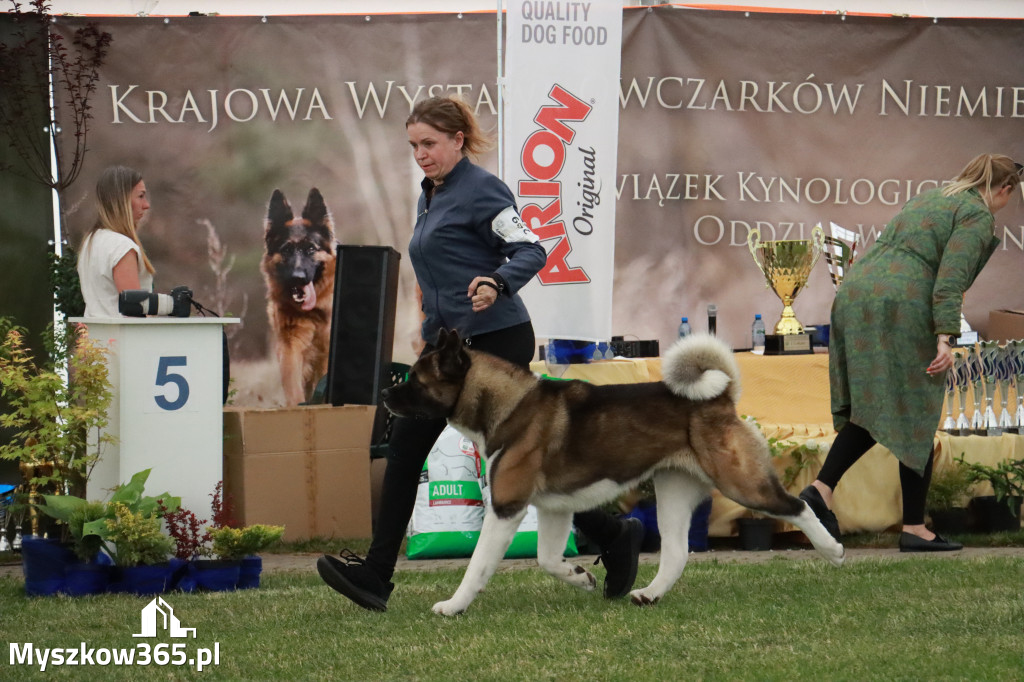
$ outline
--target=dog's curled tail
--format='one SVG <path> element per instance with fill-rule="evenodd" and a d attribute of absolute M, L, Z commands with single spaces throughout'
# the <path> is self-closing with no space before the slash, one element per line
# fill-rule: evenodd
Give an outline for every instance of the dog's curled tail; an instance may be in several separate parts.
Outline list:
<path fill-rule="evenodd" d="M 674 394 L 693 400 L 706 400 L 717 397 L 727 391 L 734 402 L 738 400 L 740 393 L 739 371 L 731 348 L 711 335 L 704 333 L 698 333 L 686 337 L 673 344 L 666 353 L 662 366 L 663 380 Z"/>

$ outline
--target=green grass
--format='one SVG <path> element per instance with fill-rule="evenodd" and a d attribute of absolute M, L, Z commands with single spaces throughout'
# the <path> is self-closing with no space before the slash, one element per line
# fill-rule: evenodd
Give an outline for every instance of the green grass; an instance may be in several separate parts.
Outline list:
<path fill-rule="evenodd" d="M 342 548 L 348 548 L 360 555 L 365 555 L 370 543 L 369 539 L 310 538 L 305 540 L 279 543 L 265 552 L 279 554 L 304 553 L 336 553 Z M 1024 547 L 1024 529 L 1012 532 L 999 532 L 978 534 L 948 535 L 948 539 L 956 540 L 968 547 Z M 843 534 L 842 541 L 845 546 L 851 548 L 895 548 L 898 544 L 898 535 L 894 532 Z M 806 548 L 808 543 L 797 530 L 789 534 L 776 535 L 776 544 L 778 548 Z M 737 538 L 731 538 L 711 538 L 711 544 L 714 549 L 737 549 Z M 3 553 L 0 553 L 0 564 L 3 564 Z M 798 542 L 792 539 L 798 537 L 802 538 Z"/>
<path fill-rule="evenodd" d="M 198 629 L 188 648 L 220 646 L 220 665 L 201 672 L 172 667 L 61 667 L 41 673 L 4 661 L 0 679 L 160 680 L 530 680 L 1024 680 L 1024 562 L 1015 558 L 967 559 L 924 557 L 899 560 L 866 558 L 836 569 L 822 561 L 791 561 L 781 558 L 755 564 L 711 561 L 691 562 L 677 586 L 656 607 L 644 609 L 573 589 L 536 570 L 500 571 L 466 614 L 449 620 L 430 613 L 431 604 L 451 595 L 462 571 L 400 571 L 388 613 L 365 612 L 322 585 L 314 573 L 266 575 L 262 588 L 245 592 L 165 596 L 184 626 Z M 162 635 L 156 640 L 133 639 L 146 598 L 109 595 L 84 598 L 25 598 L 20 579 L 0 578 L 0 631 L 7 642 L 32 642 L 37 647 L 132 647 L 141 642 L 180 642 Z M 656 567 L 643 564 L 639 581 L 649 581 Z"/>

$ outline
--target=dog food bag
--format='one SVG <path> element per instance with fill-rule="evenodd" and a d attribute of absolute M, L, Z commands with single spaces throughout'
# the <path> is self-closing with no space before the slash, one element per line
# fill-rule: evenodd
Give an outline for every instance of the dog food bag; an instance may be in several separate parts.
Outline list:
<path fill-rule="evenodd" d="M 415 504 L 408 530 L 407 555 L 408 559 L 455 558 L 470 556 L 475 548 L 482 525 L 489 491 L 486 486 L 484 463 L 474 443 L 451 426 L 446 426 L 428 456 L 422 471 Z M 536 509 L 530 506 L 506 554 L 506 558 L 536 557 L 537 548 L 537 520 Z M 578 553 L 573 536 L 570 534 L 565 556 L 574 556 Z"/>
<path fill-rule="evenodd" d="M 421 476 L 415 504 L 408 531 L 407 554 L 409 559 L 463 557 L 471 555 L 479 535 L 485 511 L 481 488 L 481 458 L 474 444 L 451 426 L 446 426 L 427 457 Z"/>

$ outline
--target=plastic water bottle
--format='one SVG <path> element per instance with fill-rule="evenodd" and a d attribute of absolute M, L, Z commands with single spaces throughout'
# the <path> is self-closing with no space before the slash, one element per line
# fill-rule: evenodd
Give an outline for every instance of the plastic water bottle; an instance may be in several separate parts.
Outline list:
<path fill-rule="evenodd" d="M 688 317 L 682 317 L 678 330 L 678 338 L 683 338 L 691 334 L 691 328 L 688 322 Z"/>
<path fill-rule="evenodd" d="M 761 314 L 756 314 L 752 327 L 752 344 L 754 352 L 763 352 L 765 347 L 765 336 L 766 332 L 764 323 Z"/>

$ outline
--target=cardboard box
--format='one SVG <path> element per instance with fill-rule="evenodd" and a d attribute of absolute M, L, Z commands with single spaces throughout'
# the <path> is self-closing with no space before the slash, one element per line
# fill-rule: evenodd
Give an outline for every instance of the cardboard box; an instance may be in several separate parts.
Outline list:
<path fill-rule="evenodd" d="M 371 495 L 369 446 L 376 407 L 356 405 L 338 406 L 318 405 L 273 410 L 228 408 L 224 410 L 224 486 L 233 503 L 237 520 L 245 524 L 261 523 L 284 525 L 286 541 L 316 537 L 365 538 L 371 537 Z"/>
<path fill-rule="evenodd" d="M 1003 343 L 1011 340 L 1024 339 L 1024 310 L 1005 310 L 990 310 L 988 327 L 986 336 L 987 340 L 997 340 Z"/>

